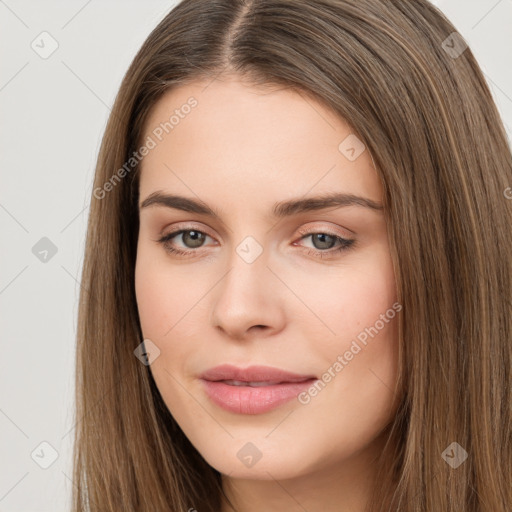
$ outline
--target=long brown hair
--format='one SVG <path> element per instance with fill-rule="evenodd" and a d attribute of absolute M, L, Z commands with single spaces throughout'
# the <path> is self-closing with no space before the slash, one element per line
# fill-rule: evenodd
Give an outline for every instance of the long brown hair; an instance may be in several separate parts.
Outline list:
<path fill-rule="evenodd" d="M 222 489 L 220 473 L 208 465 L 179 428 L 161 398 L 148 368 L 133 355 L 142 340 L 134 289 L 134 272 L 138 231 L 138 154 L 149 109 L 173 86 L 229 73 L 243 76 L 256 85 L 274 84 L 307 93 L 348 121 L 370 152 L 384 188 L 384 203 L 399 300 L 403 307 L 399 328 L 401 405 L 388 430 L 388 441 L 379 461 L 379 478 L 369 511 L 509 512 L 512 508 L 511 370 L 512 332 L 512 202 L 506 192 L 512 185 L 512 157 L 505 130 L 479 65 L 452 24 L 427 0 L 185 0 L 178 4 L 149 35 L 126 73 L 115 102 L 100 149 L 90 207 L 78 320 L 73 511 L 180 511 L 219 512 Z M 458 467 L 450 461 L 457 453 Z"/>

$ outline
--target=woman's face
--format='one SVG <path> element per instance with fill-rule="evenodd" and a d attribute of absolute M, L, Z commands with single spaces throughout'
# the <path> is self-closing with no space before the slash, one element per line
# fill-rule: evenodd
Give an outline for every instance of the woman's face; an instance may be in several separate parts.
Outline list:
<path fill-rule="evenodd" d="M 140 182 L 140 219 L 135 280 L 138 309 L 153 376 L 166 405 L 188 438 L 210 465 L 231 478 L 284 479 L 350 466 L 351 471 L 364 459 L 366 464 L 379 451 L 379 434 L 397 411 L 393 391 L 397 374 L 397 317 L 401 306 L 396 303 L 395 283 L 383 210 L 370 207 L 382 203 L 382 189 L 370 155 L 345 122 L 313 99 L 289 90 L 262 90 L 233 79 L 180 86 L 167 93 L 155 106 L 146 124 Z M 339 195 L 340 202 L 321 202 Z M 362 198 L 350 202 L 344 195 Z"/>

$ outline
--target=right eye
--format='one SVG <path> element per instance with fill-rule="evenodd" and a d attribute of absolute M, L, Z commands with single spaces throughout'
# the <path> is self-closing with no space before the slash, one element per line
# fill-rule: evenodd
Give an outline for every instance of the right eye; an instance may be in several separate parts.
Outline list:
<path fill-rule="evenodd" d="M 162 236 L 157 242 L 161 243 L 167 252 L 174 254 L 186 256 L 198 251 L 194 250 L 201 247 L 206 239 L 211 237 L 205 233 L 196 229 L 181 229 Z M 181 236 L 181 240 L 185 247 L 186 248 L 177 248 L 171 241 L 175 238 Z"/>

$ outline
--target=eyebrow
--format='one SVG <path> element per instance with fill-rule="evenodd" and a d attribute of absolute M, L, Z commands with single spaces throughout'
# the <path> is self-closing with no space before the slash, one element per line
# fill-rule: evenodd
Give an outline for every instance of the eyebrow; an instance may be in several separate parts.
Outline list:
<path fill-rule="evenodd" d="M 321 196 L 293 199 L 276 203 L 273 207 L 272 212 L 273 217 L 278 218 L 282 218 L 305 212 L 315 211 L 330 208 L 335 208 L 351 206 L 360 206 L 371 210 L 378 211 L 383 209 L 383 205 L 370 199 L 352 194 L 342 193 L 329 193 Z M 152 206 L 160 206 L 208 216 L 220 220 L 220 213 L 203 202 L 182 196 L 166 194 L 160 191 L 156 191 L 148 196 L 139 206 L 139 210 Z"/>

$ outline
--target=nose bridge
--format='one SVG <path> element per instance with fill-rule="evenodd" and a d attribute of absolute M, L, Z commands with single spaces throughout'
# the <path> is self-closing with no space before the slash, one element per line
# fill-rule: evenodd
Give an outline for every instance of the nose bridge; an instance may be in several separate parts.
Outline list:
<path fill-rule="evenodd" d="M 239 259 L 243 261 L 246 265 L 250 266 L 259 260 L 261 266 L 261 261 L 267 259 L 268 253 L 268 249 L 266 250 L 260 242 L 252 235 L 249 235 L 244 237 L 242 241 L 235 247 L 235 252 Z M 238 262 L 233 254 L 234 262 Z"/>
<path fill-rule="evenodd" d="M 228 265 L 231 270 L 226 277 L 229 282 L 229 287 L 232 293 L 239 293 L 245 287 L 249 288 L 253 295 L 260 292 L 257 290 L 259 282 L 261 285 L 267 278 L 266 274 L 270 273 L 267 267 L 269 252 L 254 236 L 248 235 L 243 238 L 241 242 L 234 246 L 228 258 Z"/>
<path fill-rule="evenodd" d="M 256 325 L 271 327 L 273 331 L 283 322 L 283 312 L 279 306 L 275 289 L 270 282 L 275 278 L 267 266 L 270 253 L 255 237 L 249 235 L 242 238 L 241 242 L 233 246 L 227 258 L 227 273 L 218 285 L 217 291 L 214 295 L 212 318 L 214 325 L 221 327 L 223 331 L 234 337 L 242 338 L 247 330 Z"/>

